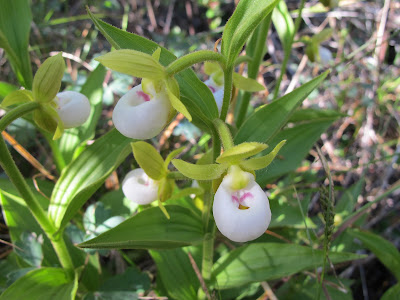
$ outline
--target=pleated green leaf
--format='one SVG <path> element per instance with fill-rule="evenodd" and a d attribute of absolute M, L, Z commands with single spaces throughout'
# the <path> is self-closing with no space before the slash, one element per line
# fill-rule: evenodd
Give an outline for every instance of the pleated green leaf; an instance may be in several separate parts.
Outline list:
<path fill-rule="evenodd" d="M 294 244 L 270 243 L 256 243 L 240 247 L 219 258 L 213 267 L 212 277 L 216 279 L 215 286 L 221 289 L 225 289 L 239 286 L 255 282 L 277 279 L 295 274 L 302 271 L 322 266 L 324 255 L 323 251 L 314 249 L 307 247 Z M 337 252 L 330 252 L 329 258 L 332 263 L 339 263 L 363 258 L 364 256 L 351 253 Z"/>
<path fill-rule="evenodd" d="M 59 180 L 57 182 L 52 194 L 48 213 L 50 217 L 54 222 L 58 229 L 66 225 L 89 198 L 104 182 L 107 177 L 117 168 L 130 152 L 129 142 L 133 141 L 120 134 L 117 130 L 113 129 L 84 150 L 73 162 L 64 169 Z"/>
<path fill-rule="evenodd" d="M 197 293 L 200 284 L 192 266 L 187 253 L 181 248 L 176 249 L 162 250 L 158 251 L 152 250 L 150 253 L 157 266 L 157 275 L 161 281 L 169 296 L 173 299 L 198 300 Z"/>
<path fill-rule="evenodd" d="M 0 0 L 0 48 L 4 49 L 11 64 L 13 70 L 17 78 L 21 85 L 28 89 L 32 89 L 32 72 L 30 59 L 28 50 L 30 29 L 32 18 L 30 7 L 30 1 L 26 0 L 15 0 L 11 1 L 7 0 Z"/>
<path fill-rule="evenodd" d="M 400 300 L 400 283 L 397 283 L 397 284 L 393 286 L 385 292 L 383 296 L 382 295 L 381 300 Z"/>
<path fill-rule="evenodd" d="M 297 168 L 301 163 L 315 143 L 320 137 L 322 133 L 326 131 L 336 118 L 319 121 L 313 121 L 297 125 L 291 128 L 284 129 L 275 136 L 269 143 L 270 145 L 274 147 L 283 140 L 287 140 L 285 146 L 280 150 L 279 155 L 275 158 L 274 163 L 269 165 L 268 168 L 256 171 L 256 179 L 259 184 L 263 185 Z"/>
<path fill-rule="evenodd" d="M 352 236 L 360 240 L 366 248 L 373 252 L 384 265 L 391 271 L 398 281 L 400 281 L 400 253 L 394 245 L 390 242 L 386 240 L 378 235 L 371 232 L 356 230 L 348 230 L 348 233 Z"/>
<path fill-rule="evenodd" d="M 152 207 L 141 212 L 108 231 L 94 238 L 79 245 L 79 247 L 86 248 L 102 248 L 125 249 L 168 249 L 198 244 L 202 242 L 203 236 L 202 223 L 200 217 L 195 214 L 190 210 L 181 206 L 171 205 L 166 205 L 165 208 L 170 216 L 168 220 L 158 207 Z"/>
<path fill-rule="evenodd" d="M 0 300 L 6 300 L 35 299 L 46 299 L 69 300 L 74 300 L 78 286 L 78 275 L 74 278 L 70 278 L 66 270 L 59 268 L 41 268 L 29 272 L 16 281 L 1 294 Z"/>
<path fill-rule="evenodd" d="M 259 109 L 248 118 L 240 128 L 234 139 L 235 144 L 254 141 L 255 142 L 268 143 L 271 138 L 275 136 L 278 132 L 286 123 L 295 110 L 318 85 L 325 79 L 329 72 L 327 71 L 316 78 L 303 85 L 292 92 L 269 104 Z"/>

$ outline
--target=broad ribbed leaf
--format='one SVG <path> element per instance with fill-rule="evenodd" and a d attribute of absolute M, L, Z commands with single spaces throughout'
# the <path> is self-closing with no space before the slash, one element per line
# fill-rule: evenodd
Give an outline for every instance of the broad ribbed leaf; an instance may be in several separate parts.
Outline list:
<path fill-rule="evenodd" d="M 32 17 L 30 9 L 30 2 L 27 0 L 0 0 L 0 48 L 4 48 L 8 58 L 20 84 L 28 89 L 32 89 L 32 72 L 30 59 L 28 50 L 29 42 L 29 36 Z"/>
<path fill-rule="evenodd" d="M 377 235 L 373 233 L 365 231 L 353 230 L 348 230 L 348 233 L 352 236 L 358 239 L 362 242 L 364 246 L 374 253 L 383 264 L 391 271 L 398 281 L 400 281 L 400 253 L 397 249 L 392 243 Z"/>
<path fill-rule="evenodd" d="M 257 26 L 272 10 L 280 0 L 241 0 L 238 4 L 233 14 L 226 25 L 223 33 L 221 51 L 227 58 L 228 64 L 233 63 L 242 49 L 243 45 Z"/>
<path fill-rule="evenodd" d="M 78 276 L 74 278 L 70 278 L 66 270 L 59 268 L 41 268 L 29 272 L 16 281 L 1 294 L 0 299 L 5 300 L 37 299 L 46 299 L 69 300 L 75 299 L 75 295 L 78 287 Z"/>
<path fill-rule="evenodd" d="M 397 284 L 393 286 L 385 292 L 381 299 L 382 300 L 400 300 L 400 283 L 397 283 Z"/>
<path fill-rule="evenodd" d="M 173 299 L 198 300 L 197 293 L 199 286 L 199 281 L 193 269 L 187 253 L 183 249 L 179 248 L 173 249 L 156 251 L 152 250 L 150 253 L 157 266 L 157 275 L 161 281 L 163 286 L 167 291 L 169 296 Z"/>
<path fill-rule="evenodd" d="M 283 130 L 271 140 L 269 144 L 274 147 L 283 140 L 287 140 L 286 144 L 282 148 L 272 164 L 271 164 L 265 169 L 256 171 L 256 180 L 260 185 L 264 185 L 268 182 L 297 168 L 301 163 L 317 140 L 319 139 L 321 134 L 330 126 L 335 119 L 329 119 L 331 120 L 317 121 L 296 125 L 295 127 L 289 128 Z"/>
<path fill-rule="evenodd" d="M 167 249 L 181 247 L 201 243 L 203 238 L 202 224 L 201 219 L 190 210 L 181 206 L 171 205 L 166 205 L 165 207 L 171 218 L 167 219 L 160 209 L 157 207 L 147 209 L 130 218 L 114 228 L 102 234 L 95 238 L 80 244 L 79 247 L 86 248 L 104 248 L 127 249 Z"/>
<path fill-rule="evenodd" d="M 216 280 L 215 285 L 220 289 L 225 289 L 260 281 L 271 280 L 276 279 L 295 274 L 302 271 L 322 266 L 324 255 L 323 251 L 310 248 L 294 244 L 270 243 L 254 243 L 238 248 L 221 257 L 214 265 L 212 275 Z M 363 256 L 351 253 L 330 252 L 329 258 L 332 263 L 338 263 L 363 258 Z"/>
<path fill-rule="evenodd" d="M 114 47 L 117 49 L 130 49 L 140 51 L 149 54 L 153 54 L 156 49 L 161 48 L 160 60 L 159 61 L 162 65 L 167 66 L 176 59 L 176 56 L 171 52 L 154 42 L 140 36 L 124 31 L 106 23 L 97 18 L 89 11 L 88 12 L 91 18 L 97 27 L 110 43 Z M 179 85 L 181 95 L 190 100 L 185 102 L 181 99 L 194 119 L 197 120 L 194 116 L 202 117 L 197 114 L 196 110 L 194 110 L 186 102 L 193 102 L 210 121 L 218 117 L 218 110 L 213 96 L 209 88 L 200 81 L 192 69 L 186 69 L 175 76 Z"/>
<path fill-rule="evenodd" d="M 120 134 L 117 130 L 113 129 L 84 150 L 73 162 L 64 169 L 60 178 L 57 182 L 52 194 L 51 200 L 48 213 L 55 223 L 57 228 L 65 226 L 95 191 L 102 185 L 105 180 L 119 165 L 127 156 L 130 152 L 129 142 L 133 141 Z"/>
<path fill-rule="evenodd" d="M 269 140 L 285 125 L 289 118 L 295 110 L 318 85 L 325 79 L 329 72 L 326 72 L 290 93 L 271 103 L 259 109 L 248 118 L 240 128 L 234 139 L 235 144 L 254 141 L 269 144 Z"/>
<path fill-rule="evenodd" d="M 18 89 L 18 87 L 13 85 L 6 82 L 4 82 L 0 81 L 0 104 L 2 103 L 1 101 L 10 93 Z"/>

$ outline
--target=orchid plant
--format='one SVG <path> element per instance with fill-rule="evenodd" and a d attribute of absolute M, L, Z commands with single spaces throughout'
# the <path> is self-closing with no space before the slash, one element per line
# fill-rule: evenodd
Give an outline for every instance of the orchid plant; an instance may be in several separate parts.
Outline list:
<path fill-rule="evenodd" d="M 230 257 L 223 257 L 216 263 L 214 255 L 216 239 L 239 243 L 246 243 L 263 237 L 272 219 L 278 217 L 271 208 L 265 189 L 267 168 L 271 163 L 284 169 L 284 161 L 297 146 L 298 140 L 280 132 L 300 104 L 328 76 L 327 71 L 293 92 L 260 107 L 255 111 L 249 110 L 250 94 L 266 89 L 256 79 L 258 70 L 265 52 L 265 43 L 273 9 L 279 0 L 258 1 L 241 0 L 223 32 L 219 50 L 200 50 L 178 58 L 166 49 L 147 39 L 118 29 L 100 20 L 87 10 L 91 19 L 115 50 L 96 58 L 100 65 L 95 72 L 104 74 L 104 67 L 141 79 L 141 84 L 134 87 L 119 99 L 113 110 L 112 119 L 115 128 L 88 146 L 80 144 L 94 135 L 90 133 L 75 144 L 79 151 L 67 159 L 54 156 L 61 175 L 53 188 L 49 204 L 44 208 L 37 195 L 25 181 L 12 159 L 3 138 L 0 143 L 0 163 L 50 242 L 62 268 L 46 268 L 55 279 L 62 276 L 72 298 L 84 295 L 93 289 L 87 276 L 92 274 L 87 266 L 92 264 L 93 256 L 85 262 L 72 257 L 86 254 L 69 243 L 64 233 L 78 217 L 78 212 L 115 169 L 125 162 L 131 150 L 139 167 L 128 172 L 122 180 L 122 192 L 128 200 L 140 206 L 132 216 L 123 222 L 109 225 L 110 229 L 76 245 L 80 248 L 148 249 L 156 261 L 160 262 L 158 249 L 176 249 L 182 252 L 182 247 L 197 246 L 201 247 L 199 281 L 193 284 L 197 290 L 186 298 L 163 276 L 164 284 L 172 298 L 182 299 L 196 298 L 202 299 L 214 297 L 213 290 L 229 288 L 246 283 L 226 276 L 231 265 L 223 260 L 239 261 L 242 254 L 236 252 Z M 33 85 L 10 93 L 0 104 L 8 112 L 0 121 L 1 132 L 15 119 L 25 116 L 45 134 L 50 133 L 52 138 L 48 138 L 54 153 L 58 153 L 65 129 L 82 125 L 89 132 L 95 109 L 86 96 L 74 91 L 59 92 L 65 65 L 60 54 L 47 59 L 38 70 L 33 80 Z M 152 144 L 179 112 L 188 120 L 211 136 L 212 148 L 197 160 L 177 158 L 184 152 L 185 147 L 173 150 L 164 159 Z M 252 256 L 253 251 L 280 249 L 291 252 L 286 246 L 264 243 L 260 242 L 242 246 L 243 255 Z M 0 299 L 14 299 L 23 285 L 22 281 L 17 281 L 3 293 Z M 191 68 L 195 64 L 203 63 L 209 79 L 203 83 Z M 239 64 L 246 64 L 249 70 L 248 78 L 236 72 Z M 179 188 L 184 182 L 198 181 L 198 187 Z M 176 258 L 184 252 L 164 253 Z M 263 281 L 263 277 L 257 273 L 252 281 Z M 305 265 L 303 269 L 316 266 L 313 261 Z M 333 262 L 345 261 L 348 257 L 338 257 Z M 66 134 L 76 133 L 79 137 L 79 131 L 66 131 Z M 249 257 L 250 270 L 255 266 Z M 188 195 L 195 195 L 195 200 L 189 199 Z M 283 175 L 278 169 L 275 176 Z M 304 249 L 297 246 L 292 251 Z M 52 287 L 61 287 L 59 282 Z M 234 116 L 227 121 L 228 114 Z M 278 154 L 284 156 L 277 161 Z"/>

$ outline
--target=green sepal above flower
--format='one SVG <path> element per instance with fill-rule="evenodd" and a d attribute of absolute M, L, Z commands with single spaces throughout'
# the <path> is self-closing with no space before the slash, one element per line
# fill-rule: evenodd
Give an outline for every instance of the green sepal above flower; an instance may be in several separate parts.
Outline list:
<path fill-rule="evenodd" d="M 159 63 L 158 58 L 157 52 L 154 58 L 152 55 L 151 55 L 138 51 L 127 49 L 120 50 L 115 50 L 106 54 L 96 58 L 101 64 L 113 70 L 136 77 L 145 78 L 150 78 L 154 80 L 162 79 L 166 77 L 165 68 Z"/>
<path fill-rule="evenodd" d="M 56 96 L 60 89 L 61 85 L 61 81 L 64 73 L 65 65 L 64 60 L 61 53 L 56 55 L 45 60 L 36 73 L 33 82 L 32 90 L 34 99 L 38 102 L 43 103 L 51 102 Z"/>
<path fill-rule="evenodd" d="M 30 90 L 17 90 L 10 93 L 5 97 L 1 103 L 2 108 L 3 107 L 7 107 L 16 104 L 20 104 L 29 102 L 34 101 L 33 94 Z"/>

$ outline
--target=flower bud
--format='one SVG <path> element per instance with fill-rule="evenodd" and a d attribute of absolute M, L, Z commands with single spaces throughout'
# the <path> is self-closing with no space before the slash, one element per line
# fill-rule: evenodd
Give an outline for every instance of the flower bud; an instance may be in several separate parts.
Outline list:
<path fill-rule="evenodd" d="M 246 172 L 242 172 L 242 176 L 250 178 L 246 186 L 238 190 L 234 188 L 235 176 L 236 171 L 225 176 L 214 197 L 213 212 L 214 217 L 217 227 L 222 234 L 231 240 L 237 242 L 244 242 L 256 239 L 262 235 L 268 228 L 271 218 L 271 213 L 268 199 L 265 193 L 255 181 L 253 174 Z"/>
<path fill-rule="evenodd" d="M 224 91 L 223 86 L 221 86 L 214 82 L 215 81 L 211 78 L 204 82 L 211 91 L 212 92 L 218 108 L 218 111 L 221 112 L 223 101 L 223 95 Z"/>
<path fill-rule="evenodd" d="M 122 190 L 126 198 L 136 203 L 140 204 L 145 205 L 157 200 L 158 196 L 158 183 L 154 181 L 145 173 L 143 169 L 139 168 L 131 171 L 126 175 L 123 181 L 122 186 Z"/>
<path fill-rule="evenodd" d="M 119 132 L 127 137 L 137 139 L 148 139 L 158 135 L 168 122 L 171 109 L 171 105 L 166 92 L 162 91 L 156 93 L 154 89 L 147 89 L 153 91 L 154 94 L 145 93 L 142 88 L 142 85 L 138 85 L 132 89 L 120 99 L 114 109 L 112 118 L 115 126 Z"/>
<path fill-rule="evenodd" d="M 90 114 L 91 108 L 90 103 L 87 97 L 79 92 L 71 91 L 65 91 L 57 94 L 55 101 L 57 105 L 57 111 L 60 118 L 64 125 L 64 128 L 70 128 L 79 126 L 86 122 Z"/>

